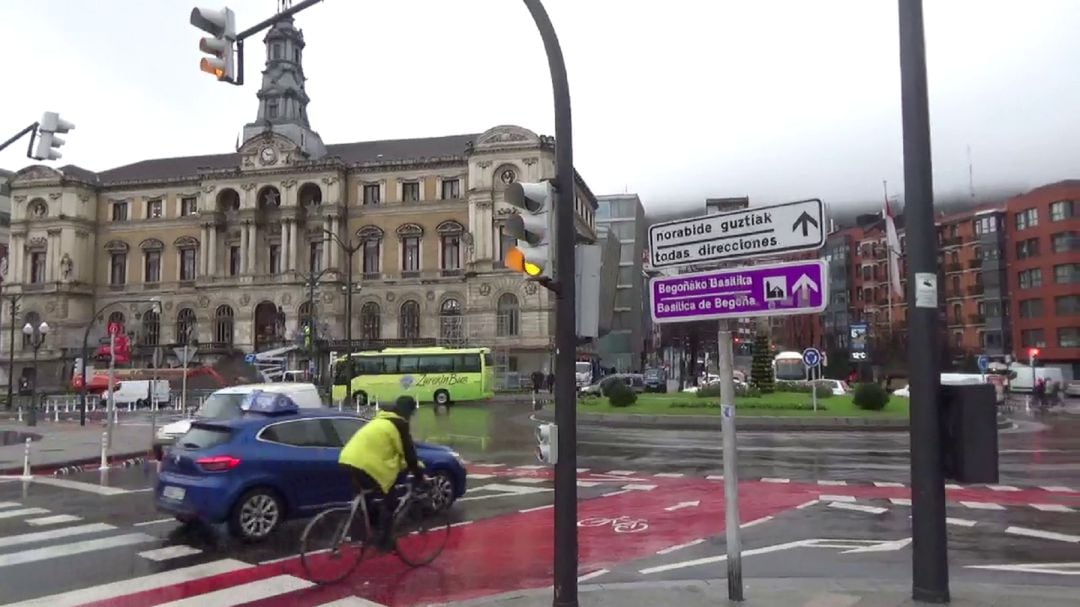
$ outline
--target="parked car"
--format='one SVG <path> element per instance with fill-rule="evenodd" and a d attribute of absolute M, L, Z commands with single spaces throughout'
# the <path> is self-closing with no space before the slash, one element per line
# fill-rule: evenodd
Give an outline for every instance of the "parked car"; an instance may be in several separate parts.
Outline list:
<path fill-rule="evenodd" d="M 823 385 L 831 389 L 834 396 L 841 396 L 850 393 L 850 388 L 846 382 L 842 380 L 830 379 L 820 379 L 818 380 L 814 380 L 815 384 L 819 385 Z"/>
<path fill-rule="evenodd" d="M 580 394 L 584 395 L 599 396 L 603 396 L 607 387 L 613 382 L 618 381 L 622 381 L 634 391 L 640 393 L 645 392 L 645 383 L 643 374 L 613 374 L 604 377 L 593 384 L 585 387 L 580 390 Z"/>
<path fill-rule="evenodd" d="M 248 542 L 264 540 L 286 520 L 312 516 L 330 505 L 347 503 L 353 496 L 351 481 L 337 463 L 341 448 L 367 420 L 349 413 L 327 409 L 301 408 L 282 398 L 272 408 L 245 412 L 240 418 L 197 419 L 164 459 L 155 490 L 156 508 L 185 522 L 225 523 L 231 535 Z M 417 451 L 427 476 L 432 477 L 438 508 L 448 508 L 466 492 L 466 469 L 459 455 L 446 447 L 417 442 Z"/>
<path fill-rule="evenodd" d="M 194 417 L 182 419 L 165 425 L 157 429 L 153 443 L 153 451 L 156 458 L 162 460 L 165 450 L 179 438 L 189 431 L 194 421 L 205 419 L 225 419 L 236 418 L 242 415 L 241 404 L 247 396 L 256 391 L 286 394 L 302 409 L 314 409 L 325 408 L 322 399 L 315 385 L 311 383 L 261 383 L 226 387 L 213 392 L 194 413 Z"/>
<path fill-rule="evenodd" d="M 663 368 L 648 368 L 643 372 L 644 392 L 650 392 L 667 393 L 667 375 Z"/>

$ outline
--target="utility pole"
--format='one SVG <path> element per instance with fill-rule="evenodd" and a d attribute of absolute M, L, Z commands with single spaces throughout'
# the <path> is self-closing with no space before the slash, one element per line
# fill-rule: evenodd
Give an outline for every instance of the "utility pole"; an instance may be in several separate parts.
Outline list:
<path fill-rule="evenodd" d="M 923 11 L 921 0 L 899 0 L 899 33 L 901 80 L 906 229 L 908 240 L 908 280 L 910 399 L 910 414 L 913 563 L 913 598 L 917 601 L 945 603 L 950 600 L 948 568 L 944 476 L 939 416 L 940 406 L 940 354 L 938 345 L 939 319 L 935 228 L 933 214 L 933 187 Z"/>
<path fill-rule="evenodd" d="M 9 347 L 8 374 L 7 399 L 7 407 L 10 411 L 14 404 L 13 398 L 14 394 L 14 370 L 16 325 L 17 321 L 18 305 L 22 295 L 18 294 L 14 294 L 7 297 L 10 304 L 10 324 Z"/>
<path fill-rule="evenodd" d="M 731 601 L 744 601 L 741 562 L 741 545 L 735 417 L 734 359 L 731 326 L 729 321 L 720 319 L 718 335 L 718 374 L 720 383 L 722 416 L 721 420 L 725 503 L 725 531 L 728 595 Z"/>

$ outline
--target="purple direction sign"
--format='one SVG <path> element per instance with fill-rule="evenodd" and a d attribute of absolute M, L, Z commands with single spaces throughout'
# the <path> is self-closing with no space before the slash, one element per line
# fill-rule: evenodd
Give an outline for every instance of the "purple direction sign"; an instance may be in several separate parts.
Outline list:
<path fill-rule="evenodd" d="M 668 323 L 739 317 L 754 317 L 816 313 L 824 310 L 828 301 L 826 264 L 824 260 L 810 260 L 780 264 L 740 267 L 699 273 L 653 278 L 649 287 L 653 322 Z"/>

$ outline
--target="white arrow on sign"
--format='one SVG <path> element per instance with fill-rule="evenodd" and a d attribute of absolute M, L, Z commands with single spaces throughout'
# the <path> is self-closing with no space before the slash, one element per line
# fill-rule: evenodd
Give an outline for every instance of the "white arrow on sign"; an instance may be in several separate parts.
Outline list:
<path fill-rule="evenodd" d="M 966 566 L 966 568 L 1031 573 L 1038 573 L 1062 575 L 1080 575 L 1080 562 L 1070 562 L 1068 563 L 1048 563 L 1014 564 L 988 565 Z"/>
<path fill-rule="evenodd" d="M 467 501 L 487 499 L 511 496 L 517 496 L 541 493 L 553 491 L 553 489 L 528 486 L 520 486 L 494 483 L 492 484 L 484 485 L 470 490 L 470 493 L 485 491 L 496 492 L 489 495 L 482 495 L 478 496 L 472 495 L 460 498 L 458 501 Z"/>
<path fill-rule="evenodd" d="M 695 507 L 700 505 L 700 501 L 685 501 L 669 507 L 665 508 L 665 511 L 674 511 L 679 510 L 684 508 Z"/>
<path fill-rule="evenodd" d="M 793 291 L 798 291 L 808 289 L 814 292 L 819 292 L 819 287 L 808 275 L 804 274 L 793 284 Z"/>

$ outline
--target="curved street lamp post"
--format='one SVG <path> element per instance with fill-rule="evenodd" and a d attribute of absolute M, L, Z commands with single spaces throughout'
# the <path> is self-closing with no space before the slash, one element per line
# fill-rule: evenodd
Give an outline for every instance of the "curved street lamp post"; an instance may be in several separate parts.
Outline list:
<path fill-rule="evenodd" d="M 38 354 L 40 349 L 44 343 L 46 337 L 50 330 L 48 323 L 43 321 L 36 327 L 29 323 L 24 324 L 22 332 L 29 340 L 33 355 L 33 366 L 34 370 L 28 419 L 28 426 L 35 426 L 37 422 L 37 403 L 39 394 L 38 369 Z"/>
<path fill-rule="evenodd" d="M 353 272 L 353 257 L 355 253 L 363 248 L 364 242 L 355 243 L 343 241 L 339 235 L 323 227 L 323 232 L 337 243 L 346 254 L 345 281 L 346 281 L 345 318 L 346 360 L 351 366 L 353 349 L 352 328 L 352 298 L 354 293 Z M 346 383 L 346 397 L 345 402 L 351 405 L 353 400 L 351 373 L 350 378 Z"/>
<path fill-rule="evenodd" d="M 308 288 L 308 302 L 310 309 L 310 314 L 308 318 L 306 327 L 301 327 L 305 341 L 305 347 L 308 347 L 311 354 L 315 357 L 317 350 L 317 329 L 315 299 L 315 289 L 323 275 L 337 270 L 334 268 L 326 268 L 314 273 L 306 273 L 297 271 L 296 274 L 305 281 L 305 284 Z"/>

